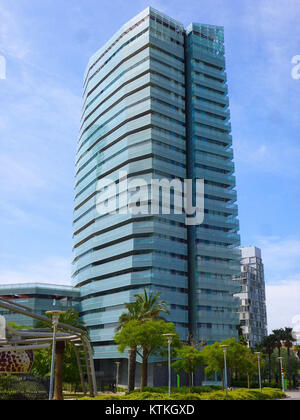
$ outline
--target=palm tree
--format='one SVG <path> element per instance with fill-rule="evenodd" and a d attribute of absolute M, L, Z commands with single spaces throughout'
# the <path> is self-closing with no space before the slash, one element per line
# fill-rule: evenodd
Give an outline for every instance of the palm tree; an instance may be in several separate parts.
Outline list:
<path fill-rule="evenodd" d="M 264 353 L 268 355 L 268 365 L 269 379 L 269 383 L 271 383 L 271 357 L 276 347 L 276 340 L 274 335 L 272 333 L 271 335 L 264 337 L 260 345 L 260 347 L 263 352 Z"/>
<path fill-rule="evenodd" d="M 114 330 L 119 331 L 129 322 L 133 320 L 139 320 L 141 316 L 142 312 L 140 304 L 137 301 L 132 303 L 128 303 L 125 305 L 127 312 L 122 313 L 119 319 L 119 326 Z M 128 362 L 130 367 L 128 384 L 129 386 L 128 392 L 134 391 L 135 387 L 136 360 L 137 348 L 135 346 L 130 349 L 129 362 Z"/>
<path fill-rule="evenodd" d="M 161 294 L 156 292 L 156 294 L 152 292 L 148 294 L 146 289 L 144 289 L 144 292 L 135 295 L 136 301 L 142 308 L 142 312 L 141 316 L 145 319 L 151 319 L 156 320 L 161 319 L 160 314 L 161 313 L 169 314 L 167 307 L 169 303 L 159 300 Z"/>
<path fill-rule="evenodd" d="M 148 294 L 146 289 L 144 289 L 144 292 L 139 294 L 135 295 L 136 301 L 140 306 L 142 310 L 141 317 L 145 320 L 150 319 L 155 320 L 164 319 L 159 315 L 162 313 L 168 314 L 169 312 L 167 308 L 168 303 L 164 301 L 160 301 L 160 293 L 156 293 L 151 292 Z M 142 373 L 142 378 L 141 385 L 142 389 L 147 386 L 148 380 L 148 359 L 143 360 Z"/>
<path fill-rule="evenodd" d="M 272 332 L 275 338 L 275 348 L 277 348 L 278 352 L 278 357 L 282 356 L 281 355 L 282 341 L 283 341 L 285 337 L 285 333 L 284 329 L 275 329 L 277 330 L 273 330 Z M 278 381 L 280 381 L 281 373 L 281 368 L 280 359 L 278 362 L 278 366 L 279 372 Z"/>
<path fill-rule="evenodd" d="M 284 333 L 284 343 L 286 350 L 287 348 L 288 362 L 288 378 L 289 384 L 291 387 L 291 381 L 290 362 L 290 349 L 292 348 L 295 341 L 293 334 L 293 329 L 291 328 L 285 328 Z"/>
<path fill-rule="evenodd" d="M 63 400 L 63 386 L 62 388 L 63 380 L 63 363 L 64 353 L 67 346 L 71 346 L 70 344 L 63 341 L 57 341 L 56 344 L 55 369 L 55 374 L 54 389 L 53 400 Z M 70 307 L 66 312 L 59 317 L 59 322 L 78 328 L 82 330 L 87 334 L 88 334 L 86 326 L 85 328 L 83 323 L 79 321 L 79 314 L 75 312 Z M 49 328 L 49 325 L 47 323 L 39 322 L 36 324 L 36 328 Z M 47 316 L 51 319 L 51 314 Z"/>
<path fill-rule="evenodd" d="M 160 314 L 162 313 L 169 314 L 167 307 L 168 306 L 167 302 L 159 300 L 160 296 L 160 293 L 156 293 L 150 292 L 149 294 L 145 288 L 144 292 L 134 295 L 136 300 L 132 303 L 128 303 L 125 305 L 127 312 L 122 313 L 119 319 L 119 325 L 116 329 L 116 331 L 120 331 L 128 322 L 133 320 L 137 320 L 142 323 L 148 319 L 156 320 L 161 319 Z M 130 362 L 129 381 L 129 387 L 128 391 L 130 392 L 134 391 L 135 385 L 136 359 L 137 349 L 135 347 L 130 349 L 130 357 L 129 364 Z M 147 386 L 147 373 L 145 379 L 145 383 Z"/>

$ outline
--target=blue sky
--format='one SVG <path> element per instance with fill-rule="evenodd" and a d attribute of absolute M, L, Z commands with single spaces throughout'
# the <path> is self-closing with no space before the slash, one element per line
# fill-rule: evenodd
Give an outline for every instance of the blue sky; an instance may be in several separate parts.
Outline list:
<path fill-rule="evenodd" d="M 293 56 L 300 54 L 300 2 L 296 0 L 201 0 L 154 0 L 150 3 L 142 0 L 42 0 L 0 0 L 0 55 L 7 60 L 6 80 L 0 80 L 0 223 L 1 231 L 0 254 L 0 284 L 16 282 L 37 282 L 68 283 L 70 279 L 74 169 L 74 160 L 80 115 L 83 74 L 89 58 L 99 48 L 128 20 L 150 5 L 187 25 L 192 21 L 225 26 L 227 67 L 234 143 L 242 244 L 261 246 L 265 264 L 270 328 L 291 324 L 293 316 L 300 314 L 300 201 L 299 197 L 300 177 L 300 80 L 294 80 L 291 76 Z"/>

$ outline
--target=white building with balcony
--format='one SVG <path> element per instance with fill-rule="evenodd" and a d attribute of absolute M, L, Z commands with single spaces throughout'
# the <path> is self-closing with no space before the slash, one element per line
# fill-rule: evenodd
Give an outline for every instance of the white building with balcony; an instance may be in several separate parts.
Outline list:
<path fill-rule="evenodd" d="M 267 336 L 267 325 L 266 302 L 265 284 L 264 275 L 264 266 L 262 260 L 261 250 L 256 247 L 246 247 L 241 249 L 242 254 L 241 265 L 241 276 L 235 279 L 235 281 L 239 281 L 242 289 L 236 296 L 240 298 L 240 308 L 239 312 L 241 325 L 243 334 L 251 347 L 253 347 L 261 342 L 264 337 Z"/>

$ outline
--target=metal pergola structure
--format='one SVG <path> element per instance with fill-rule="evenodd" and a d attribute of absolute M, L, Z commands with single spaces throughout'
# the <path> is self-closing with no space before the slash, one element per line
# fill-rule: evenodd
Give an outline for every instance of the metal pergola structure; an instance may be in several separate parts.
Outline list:
<path fill-rule="evenodd" d="M 29 308 L 0 298 L 0 308 L 23 315 L 44 323 L 49 324 L 49 329 L 32 329 L 20 330 L 12 328 L 6 322 L 5 329 L 5 338 L 0 340 L 0 352 L 17 351 L 36 350 L 49 347 L 52 342 L 53 337 L 52 328 L 52 320 L 45 316 L 35 314 Z M 74 348 L 77 360 L 81 381 L 82 389 L 85 395 L 87 392 L 84 379 L 85 374 L 87 375 L 89 388 L 89 392 L 91 397 L 97 396 L 97 389 L 95 372 L 92 347 L 89 340 L 84 330 L 59 322 L 58 325 L 58 330 L 56 338 L 57 341 L 68 341 Z"/>

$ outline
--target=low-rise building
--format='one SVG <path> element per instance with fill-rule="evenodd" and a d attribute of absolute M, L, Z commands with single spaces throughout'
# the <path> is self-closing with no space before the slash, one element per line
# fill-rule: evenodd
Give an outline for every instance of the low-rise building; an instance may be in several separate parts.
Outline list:
<path fill-rule="evenodd" d="M 80 290 L 70 286 L 66 286 L 46 284 L 9 284 L 7 285 L 0 285 L 0 298 L 13 302 L 30 309 L 36 314 L 40 315 L 44 315 L 46 311 L 53 310 L 65 310 L 72 308 L 78 312 L 79 310 L 79 302 Z M 26 326 L 33 327 L 35 322 L 33 319 L 22 315 L 0 309 L 0 315 L 4 316 L 8 322 L 13 322 L 20 326 Z"/>

